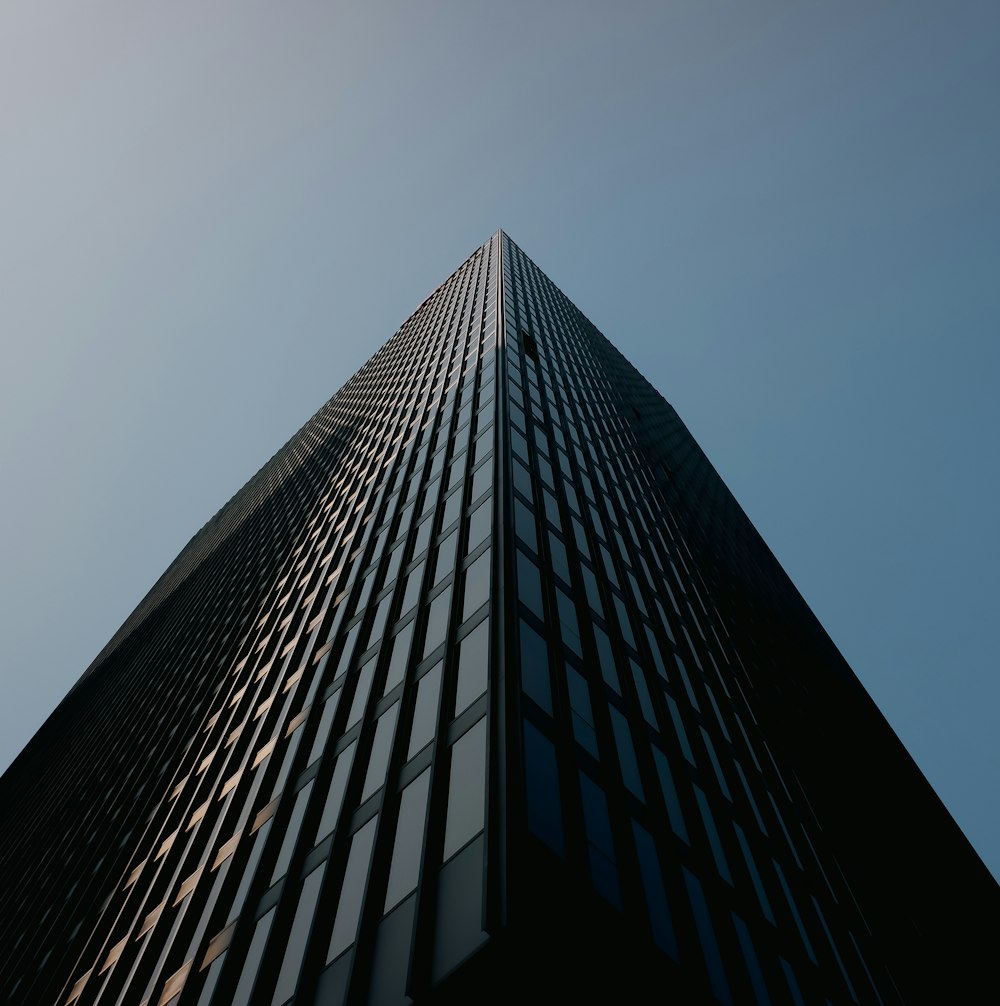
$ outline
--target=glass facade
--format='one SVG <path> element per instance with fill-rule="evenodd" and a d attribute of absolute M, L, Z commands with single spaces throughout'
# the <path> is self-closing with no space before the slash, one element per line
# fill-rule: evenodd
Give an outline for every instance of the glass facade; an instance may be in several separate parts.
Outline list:
<path fill-rule="evenodd" d="M 483 1002 L 661 992 L 674 1001 L 736 1003 L 889 1003 L 909 1000 L 960 962 L 970 976 L 976 941 L 946 934 L 940 918 L 949 905 L 998 905 L 996 888 L 669 405 L 504 233 L 498 232 L 429 297 L 391 339 L 191 541 L 0 782 L 6 812 L 0 842 L 5 914 L 0 923 L 0 1001 L 165 1006 Z M 952 885 L 915 878 L 913 852 L 893 849 L 916 829 L 955 865 Z"/>

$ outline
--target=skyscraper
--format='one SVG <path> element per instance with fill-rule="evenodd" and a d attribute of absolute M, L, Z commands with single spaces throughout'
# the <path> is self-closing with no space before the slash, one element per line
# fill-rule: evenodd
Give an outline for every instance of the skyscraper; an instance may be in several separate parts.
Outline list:
<path fill-rule="evenodd" d="M 1000 903 L 998 888 L 670 406 L 502 231 L 477 250 L 188 544 L 2 778 L 0 996 L 17 1003 L 213 1006 L 571 1001 L 778 1003 L 967 1001 L 987 983 Z"/>

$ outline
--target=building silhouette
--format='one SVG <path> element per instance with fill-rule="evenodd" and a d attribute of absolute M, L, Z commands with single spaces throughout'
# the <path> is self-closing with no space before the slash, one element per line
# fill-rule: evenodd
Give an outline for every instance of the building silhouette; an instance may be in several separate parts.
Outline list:
<path fill-rule="evenodd" d="M 995 883 L 671 407 L 505 234 L 498 232 L 433 293 L 389 341 L 190 542 L 0 780 L 0 1002 L 179 1006 L 537 1002 L 824 1003 L 974 1002 L 990 987 L 1000 901 Z"/>

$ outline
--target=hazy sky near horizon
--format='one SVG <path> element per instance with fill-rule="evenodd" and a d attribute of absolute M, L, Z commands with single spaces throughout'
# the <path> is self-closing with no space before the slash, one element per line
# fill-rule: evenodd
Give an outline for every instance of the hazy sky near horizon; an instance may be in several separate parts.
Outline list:
<path fill-rule="evenodd" d="M 433 288 L 501 226 L 674 405 L 993 873 L 1000 876 L 998 608 L 1000 451 L 1000 4 L 982 3 L 601 2 L 266 3 L 7 0 L 0 8 L 0 595 L 0 769 L 12 759 L 190 537 L 395 330 Z"/>

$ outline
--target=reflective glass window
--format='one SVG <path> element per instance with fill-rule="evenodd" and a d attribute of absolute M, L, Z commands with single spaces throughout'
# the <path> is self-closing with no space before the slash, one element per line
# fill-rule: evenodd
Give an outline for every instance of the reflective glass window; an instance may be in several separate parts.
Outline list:
<path fill-rule="evenodd" d="M 277 910 L 273 908 L 257 922 L 251 942 L 245 954 L 241 975 L 232 1002 L 249 1002 L 260 966 L 266 942 Z"/>
<path fill-rule="evenodd" d="M 538 545 L 534 515 L 530 509 L 516 497 L 514 503 L 516 533 L 534 552 L 538 553 Z"/>
<path fill-rule="evenodd" d="M 679 710 L 675 701 L 671 695 L 667 694 L 665 698 L 677 738 L 685 757 L 691 764 L 697 766 L 690 746 L 685 728 Z"/>
<path fill-rule="evenodd" d="M 486 719 L 483 718 L 463 735 L 451 748 L 451 759 L 448 802 L 444 843 L 443 858 L 447 859 L 483 829 L 484 823 L 486 780 L 486 744 L 487 740 Z"/>
<path fill-rule="evenodd" d="M 463 639 L 459 646 L 458 669 L 456 691 L 455 716 L 462 712 L 486 691 L 488 677 L 489 619 L 482 622 L 475 630 Z"/>
<path fill-rule="evenodd" d="M 418 680 L 417 693 L 407 757 L 411 758 L 433 739 L 436 729 L 443 663 L 439 661 Z"/>
<path fill-rule="evenodd" d="M 454 568 L 457 549 L 458 533 L 456 529 L 444 539 L 437 549 L 436 559 L 431 587 L 435 585 L 452 572 Z"/>
<path fill-rule="evenodd" d="M 521 601 L 527 605 L 529 609 L 533 611 L 540 620 L 544 620 L 544 613 L 540 575 L 538 568 L 525 553 L 517 551 L 517 575 L 518 595 Z"/>
<path fill-rule="evenodd" d="M 621 695 L 621 687 L 610 642 L 607 636 L 602 630 L 595 626 L 594 630 L 595 640 L 597 645 L 599 664 L 604 680 L 617 694 Z"/>
<path fill-rule="evenodd" d="M 356 740 L 346 747 L 338 756 L 334 769 L 321 817 L 317 830 L 314 845 L 331 833 L 337 825 L 357 744 Z"/>
<path fill-rule="evenodd" d="M 469 520 L 469 538 L 467 552 L 471 552 L 490 536 L 492 525 L 492 498 L 487 498 L 472 514 Z"/>
<path fill-rule="evenodd" d="M 345 733 L 361 720 L 366 707 L 371 687 L 377 659 L 377 655 L 369 659 L 357 674 L 356 685 L 351 707 L 345 727 Z"/>
<path fill-rule="evenodd" d="M 314 780 L 310 780 L 297 794 L 270 880 L 271 884 L 286 873 L 298 837 L 301 824 L 313 785 Z"/>
<path fill-rule="evenodd" d="M 389 874 L 384 911 L 388 911 L 416 888 L 418 881 L 431 769 L 426 769 L 404 789 L 400 799 L 400 806 Z"/>
<path fill-rule="evenodd" d="M 783 892 L 791 914 L 798 930 L 803 944 L 809 957 L 813 964 L 818 964 L 814 950 L 802 919 L 799 913 L 798 907 L 787 882 L 781 867 L 777 861 L 772 860 L 772 864 Z"/>
<path fill-rule="evenodd" d="M 272 998 L 272 1006 L 279 1006 L 292 996 L 297 985 L 320 890 L 325 864 L 322 864 L 311 872 L 305 879 L 302 886 L 296 911 L 282 958 L 281 967 Z"/>
<path fill-rule="evenodd" d="M 694 917 L 711 986 L 716 999 L 725 1006 L 732 1006 L 733 1001 L 715 931 L 701 884 L 697 877 L 686 868 L 682 868 L 686 888 Z"/>
<path fill-rule="evenodd" d="M 329 739 L 333 721 L 343 689 L 341 688 L 328 698 L 324 704 L 319 724 L 307 760 L 307 764 L 311 765 L 323 752 Z"/>
<path fill-rule="evenodd" d="M 738 823 L 734 822 L 733 825 L 740 848 L 764 917 L 773 925 L 776 924 L 765 888 L 750 847 L 744 832 Z"/>
<path fill-rule="evenodd" d="M 551 741 L 529 722 L 525 721 L 524 730 L 527 816 L 529 829 L 558 854 L 564 855 L 564 843 L 557 761 L 555 749 Z"/>
<path fill-rule="evenodd" d="M 579 775 L 585 830 L 589 845 L 591 873 L 595 888 L 604 898 L 620 907 L 620 894 L 611 827 L 604 791 L 583 772 Z"/>
<path fill-rule="evenodd" d="M 570 665 L 566 664 L 567 683 L 572 716 L 573 733 L 577 742 L 594 757 L 598 758 L 598 748 L 588 684 L 586 678 Z"/>
<path fill-rule="evenodd" d="M 327 957 L 328 963 L 354 943 L 362 906 L 378 817 L 376 815 L 353 835 Z M 236 1002 L 247 1001 L 236 998 Z"/>
<path fill-rule="evenodd" d="M 550 715 L 553 711 L 552 702 L 552 693 L 547 651 L 545 640 L 522 619 L 519 627 L 520 641 L 520 663 L 522 678 L 522 688 L 528 696 Z"/>
<path fill-rule="evenodd" d="M 449 585 L 432 600 L 428 609 L 424 647 L 424 656 L 431 652 L 444 642 L 447 634 L 452 590 L 453 586 Z"/>
<path fill-rule="evenodd" d="M 651 835 L 634 820 L 633 831 L 645 898 L 654 940 L 658 946 L 675 960 L 679 960 L 679 951 L 671 915 L 665 892 L 663 878 L 655 844 Z"/>
<path fill-rule="evenodd" d="M 693 790 L 719 874 L 730 885 L 734 884 L 732 878 L 722 844 L 721 838 L 716 826 L 715 820 L 703 790 L 695 784 L 692 785 Z"/>
<path fill-rule="evenodd" d="M 561 589 L 557 587 L 556 592 L 557 607 L 563 641 L 577 656 L 582 656 L 583 650 L 579 632 L 579 626 L 575 606 L 572 599 Z"/>
<path fill-rule="evenodd" d="M 638 763 L 630 730 L 626 719 L 616 708 L 610 707 L 610 713 L 623 779 L 626 786 L 639 800 L 644 801 L 645 797 L 641 782 Z"/>
<path fill-rule="evenodd" d="M 378 718 L 367 771 L 361 795 L 362 802 L 370 797 L 384 784 L 400 704 L 396 702 Z"/>
<path fill-rule="evenodd" d="M 481 607 L 486 603 L 490 595 L 490 566 L 491 550 L 488 549 L 469 566 L 465 573 L 465 579 L 462 620 L 466 620 Z"/>
<path fill-rule="evenodd" d="M 407 664 L 414 625 L 412 621 L 397 633 L 392 642 L 392 652 L 388 668 L 383 694 L 387 694 L 403 680 Z"/>

